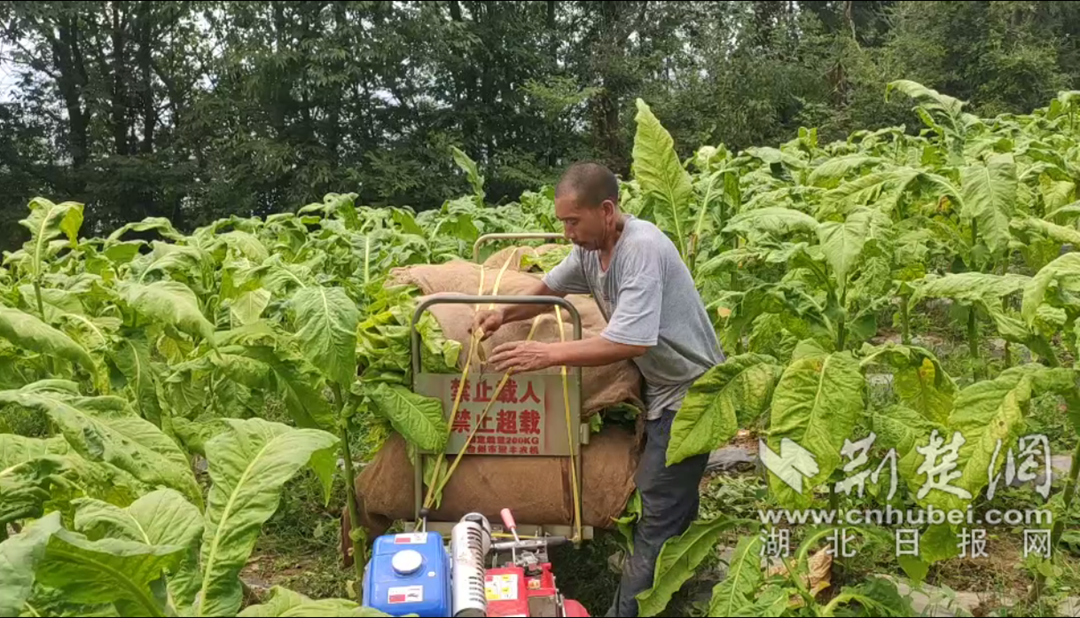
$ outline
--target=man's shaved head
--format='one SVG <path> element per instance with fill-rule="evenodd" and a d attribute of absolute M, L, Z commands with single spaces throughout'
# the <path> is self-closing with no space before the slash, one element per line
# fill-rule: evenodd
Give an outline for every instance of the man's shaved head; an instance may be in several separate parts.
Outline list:
<path fill-rule="evenodd" d="M 555 215 L 564 225 L 564 235 L 577 245 L 589 250 L 595 250 L 611 246 L 618 234 L 621 218 L 618 205 L 619 191 L 618 179 L 607 167 L 596 163 L 577 163 L 566 169 L 555 189 Z"/>
<path fill-rule="evenodd" d="M 582 206 L 591 207 L 600 207 L 605 200 L 610 200 L 617 206 L 619 197 L 619 187 L 617 177 L 606 167 L 597 163 L 585 162 L 574 164 L 565 171 L 555 189 L 555 195 L 556 199 L 562 196 L 573 196 Z"/>

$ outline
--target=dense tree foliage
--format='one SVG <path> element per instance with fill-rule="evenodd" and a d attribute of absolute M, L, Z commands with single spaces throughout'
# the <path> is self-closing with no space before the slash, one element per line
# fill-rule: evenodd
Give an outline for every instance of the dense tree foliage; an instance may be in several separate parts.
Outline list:
<path fill-rule="evenodd" d="M 1074 85 L 1080 72 L 1080 8 L 1065 2 L 930 2 L 854 1 L 682 3 L 668 2 L 451 2 L 171 2 L 167 1 L 0 2 L 0 248 L 16 248 L 26 238 L 17 222 L 31 196 L 43 194 L 86 202 L 86 229 L 99 233 L 147 216 L 166 216 L 184 231 L 229 214 L 262 215 L 308 203 L 332 191 L 357 192 L 364 203 L 429 208 L 467 189 L 448 154 L 455 145 L 479 161 L 487 180 L 488 200 L 500 203 L 551 180 L 571 159 L 597 158 L 628 176 L 634 125 L 634 99 L 644 97 L 665 121 L 677 144 L 724 144 L 732 149 L 790 139 L 800 126 L 817 127 L 823 140 L 841 137 L 853 130 L 912 122 L 904 104 L 887 104 L 881 95 L 888 80 L 909 78 L 968 101 L 976 114 L 1026 112 Z"/>

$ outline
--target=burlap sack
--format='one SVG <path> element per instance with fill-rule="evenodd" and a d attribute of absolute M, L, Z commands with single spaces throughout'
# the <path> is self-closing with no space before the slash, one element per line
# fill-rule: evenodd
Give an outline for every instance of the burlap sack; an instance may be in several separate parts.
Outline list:
<path fill-rule="evenodd" d="M 632 361 L 627 360 L 600 367 L 582 368 L 582 414 L 585 418 L 614 404 L 625 403 L 642 408 L 640 372 Z M 441 265 L 421 265 L 391 269 L 391 282 L 415 285 L 426 295 L 454 293 L 475 295 L 479 289 L 481 267 L 468 262 L 455 260 Z M 475 308 L 471 305 L 442 305 L 433 305 L 429 310 L 439 323 L 446 337 L 459 341 L 463 346 L 458 368 L 463 368 L 467 358 L 470 334 Z M 581 317 L 583 338 L 600 335 L 606 323 L 595 302 L 587 296 L 571 295 L 567 298 L 577 309 Z M 505 325 L 482 344 L 487 358 L 498 345 L 506 342 L 526 340 L 531 326 L 530 320 Z M 508 270 L 503 275 L 498 288 L 499 295 L 520 295 L 528 291 L 537 280 L 537 275 Z M 559 327 L 552 310 L 542 317 L 533 337 L 535 341 L 560 342 Z M 483 295 L 491 295 L 499 270 L 485 269 Z M 574 338 L 568 311 L 562 310 L 566 340 Z M 560 368 L 550 368 L 536 373 L 560 373 Z"/>
<path fill-rule="evenodd" d="M 440 508 L 429 516 L 432 521 L 456 521 L 469 512 L 480 512 L 494 522 L 500 521 L 499 513 L 502 508 L 511 508 L 517 521 L 523 524 L 556 525 L 572 525 L 573 500 L 569 470 L 569 458 L 547 457 L 483 456 L 464 456 L 445 488 Z M 634 488 L 633 477 L 639 457 L 638 441 L 632 430 L 610 424 L 591 436 L 590 443 L 582 447 L 582 524 L 600 529 L 614 528 L 613 519 L 621 515 Z M 405 440 L 395 433 L 357 478 L 356 488 L 362 526 L 367 529 L 370 539 L 385 532 L 394 520 L 412 520 L 414 516 L 414 487 L 415 469 L 407 457 Z M 343 518 L 343 540 L 348 538 L 348 516 Z M 454 457 L 449 456 L 442 469 L 447 470 Z"/>
<path fill-rule="evenodd" d="M 479 512 L 497 522 L 501 508 L 512 508 L 517 520 L 523 524 L 572 525 L 573 500 L 568 458 L 551 457 L 474 455 L 464 457 L 443 491 L 441 508 L 430 516 L 433 521 L 456 521 L 469 512 Z M 639 431 L 608 424 L 582 448 L 582 524 L 598 528 L 609 528 L 622 513 L 635 485 L 633 479 L 639 455 Z M 360 525 L 367 530 L 369 540 L 385 532 L 395 520 L 414 518 L 414 467 L 408 458 L 404 439 L 395 433 L 356 480 Z M 642 407 L 640 374 L 631 360 L 583 370 L 583 417 L 620 402 Z M 416 285 L 424 294 L 476 294 L 479 290 L 481 266 L 457 260 L 439 265 L 423 265 L 393 269 L 390 276 L 391 283 Z M 475 308 L 469 305 L 435 305 L 430 310 L 447 336 L 463 344 L 459 367 L 465 364 Z M 598 335 L 607 324 L 593 300 L 585 296 L 569 296 L 582 317 L 583 337 Z M 499 294 L 520 295 L 529 290 L 538 277 L 507 268 L 500 283 Z M 508 323 L 483 344 L 487 354 L 503 342 L 525 340 L 531 322 Z M 558 326 L 552 311 L 543 318 L 534 335 L 534 340 L 550 342 L 561 341 Z M 347 566 L 352 563 L 348 555 L 350 518 L 344 512 L 342 520 L 342 550 Z M 483 295 L 491 294 L 499 268 L 485 270 Z M 573 338 L 568 314 L 563 311 L 566 339 Z M 544 371 L 558 374 L 558 367 Z"/>
<path fill-rule="evenodd" d="M 522 246 L 511 246 L 500 250 L 490 256 L 484 261 L 483 266 L 487 269 L 494 269 L 496 272 L 501 269 L 510 257 L 511 253 L 515 254 L 506 270 L 523 271 L 521 263 L 524 255 L 542 255 L 554 249 L 565 248 L 567 244 L 549 243 L 538 247 Z"/>

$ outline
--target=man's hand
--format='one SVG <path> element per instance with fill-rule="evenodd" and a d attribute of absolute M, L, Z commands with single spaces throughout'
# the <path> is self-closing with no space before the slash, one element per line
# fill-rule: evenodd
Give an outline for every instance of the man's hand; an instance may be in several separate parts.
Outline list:
<path fill-rule="evenodd" d="M 470 334 L 478 329 L 482 332 L 482 340 L 486 340 L 502 326 L 504 319 L 501 310 L 484 310 L 475 313 L 473 327 L 469 330 Z"/>
<path fill-rule="evenodd" d="M 505 343 L 497 347 L 489 360 L 498 372 L 506 372 L 512 369 L 517 373 L 544 369 L 556 364 L 552 353 L 551 344 L 534 341 L 517 341 Z"/>

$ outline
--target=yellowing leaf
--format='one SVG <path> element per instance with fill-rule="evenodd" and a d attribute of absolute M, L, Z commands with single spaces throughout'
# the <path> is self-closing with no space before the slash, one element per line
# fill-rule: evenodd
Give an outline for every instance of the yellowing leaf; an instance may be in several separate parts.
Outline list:
<path fill-rule="evenodd" d="M 742 355 L 728 358 L 725 362 L 710 369 L 692 385 L 672 423 L 670 440 L 667 450 L 667 465 L 672 465 L 692 456 L 709 452 L 721 446 L 734 436 L 741 425 L 756 419 L 768 406 L 780 371 L 772 358 L 758 355 Z"/>
<path fill-rule="evenodd" d="M 242 600 L 242 589 L 239 574 L 254 547 L 262 526 L 277 510 L 282 486 L 309 462 L 334 465 L 333 458 L 312 458 L 316 452 L 336 447 L 338 439 L 330 433 L 315 429 L 297 429 L 259 419 L 240 420 L 226 419 L 231 429 L 209 440 L 206 445 L 210 476 L 213 483 L 208 499 L 201 556 L 202 580 L 194 610 L 198 616 L 225 616 L 238 614 Z"/>
<path fill-rule="evenodd" d="M 64 333 L 43 322 L 33 315 L 14 309 L 0 305 L 0 336 L 10 341 L 18 347 L 47 356 L 61 358 L 80 365 L 92 373 L 96 373 L 96 367 L 93 360 L 85 349 Z"/>
<path fill-rule="evenodd" d="M 175 326 L 179 330 L 195 337 L 202 338 L 213 344 L 214 327 L 205 317 L 200 310 L 197 298 L 190 288 L 183 284 L 175 281 L 159 281 L 148 284 L 125 283 L 121 285 L 120 292 L 125 301 L 137 312 L 145 318 Z"/>
<path fill-rule="evenodd" d="M 439 399 L 419 395 L 406 388 L 380 383 L 367 392 L 375 406 L 377 412 L 389 419 L 394 429 L 409 441 L 425 451 L 438 452 L 444 448 L 448 437 L 448 426 L 444 413 L 442 403 Z"/>
<path fill-rule="evenodd" d="M 348 297 L 343 289 L 313 286 L 299 289 L 292 298 L 297 324 L 296 339 L 303 353 L 319 371 L 341 386 L 348 387 L 356 379 L 356 333 L 359 320 L 359 313 L 354 302 Z"/>
<path fill-rule="evenodd" d="M 637 99 L 637 129 L 633 151 L 633 173 L 642 190 L 654 203 L 653 213 L 659 226 L 671 234 L 682 255 L 686 256 L 686 238 L 690 232 L 691 222 L 690 204 L 693 199 L 693 189 L 689 173 L 683 167 L 674 148 L 674 144 L 670 135 L 643 100 Z"/>

